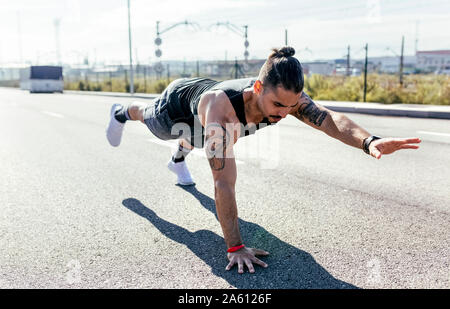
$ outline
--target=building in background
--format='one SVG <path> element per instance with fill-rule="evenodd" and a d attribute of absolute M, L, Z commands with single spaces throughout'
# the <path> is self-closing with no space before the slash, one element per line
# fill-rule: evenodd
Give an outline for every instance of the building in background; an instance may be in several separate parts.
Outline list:
<path fill-rule="evenodd" d="M 429 73 L 433 72 L 438 74 L 443 73 L 449 74 L 450 68 L 450 50 L 435 50 L 433 51 L 417 51 L 416 56 L 417 62 L 416 67 L 420 72 Z"/>
<path fill-rule="evenodd" d="M 375 71 L 380 73 L 395 74 L 399 73 L 400 67 L 400 56 L 387 56 L 385 57 L 373 57 L 369 58 L 371 63 L 373 63 Z M 414 73 L 416 66 L 416 56 L 404 56 L 403 61 L 403 72 L 406 74 L 410 74 Z"/>
<path fill-rule="evenodd" d="M 315 61 L 313 62 L 303 62 L 302 65 L 304 70 L 304 74 L 309 76 L 310 75 L 314 74 L 327 75 L 331 75 L 335 73 L 336 65 L 333 61 Z"/>
<path fill-rule="evenodd" d="M 20 74 L 21 70 L 25 67 L 22 65 L 17 65 L 11 64 L 13 65 L 2 65 L 0 68 L 0 81 L 10 81 L 19 80 L 20 78 Z"/>

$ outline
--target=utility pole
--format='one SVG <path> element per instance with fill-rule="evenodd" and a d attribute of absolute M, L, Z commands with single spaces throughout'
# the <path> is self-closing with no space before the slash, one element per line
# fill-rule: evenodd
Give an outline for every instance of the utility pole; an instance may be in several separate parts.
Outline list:
<path fill-rule="evenodd" d="M 128 74 L 126 69 L 124 69 L 125 79 L 125 92 L 127 92 L 127 86 L 128 78 Z"/>
<path fill-rule="evenodd" d="M 415 37 L 416 35 L 415 40 L 415 54 L 417 54 L 418 48 L 419 32 L 418 34 L 419 30 L 419 20 L 417 20 L 416 22 Z"/>
<path fill-rule="evenodd" d="M 196 77 L 199 77 L 200 75 L 199 60 L 197 60 L 196 65 Z"/>
<path fill-rule="evenodd" d="M 170 66 L 168 62 L 167 65 L 167 83 L 170 83 Z"/>
<path fill-rule="evenodd" d="M 246 76 L 242 69 L 240 64 L 238 63 L 237 56 L 235 59 L 234 68 L 231 73 L 232 73 L 231 76 L 233 76 L 233 70 L 234 72 L 234 78 L 237 79 L 241 77 L 241 78 Z"/>
<path fill-rule="evenodd" d="M 348 46 L 347 51 L 347 60 L 346 75 L 349 76 L 350 76 L 350 46 Z"/>
<path fill-rule="evenodd" d="M 109 77 L 110 89 L 111 93 L 113 89 L 112 86 L 112 73 L 113 72 L 109 71 Z"/>
<path fill-rule="evenodd" d="M 245 43 L 244 41 L 245 50 L 244 55 L 245 61 L 247 64 L 249 55 L 248 49 L 249 45 L 248 36 L 248 25 L 244 25 L 244 35 Z"/>
<path fill-rule="evenodd" d="M 404 36 L 402 36 L 401 54 L 400 59 L 399 77 L 399 81 L 401 86 L 403 86 L 403 76 L 404 58 Z"/>
<path fill-rule="evenodd" d="M 147 65 L 144 64 L 144 69 L 143 67 L 144 73 L 143 71 L 144 75 L 144 93 L 147 93 Z"/>
<path fill-rule="evenodd" d="M 134 81 L 133 70 L 132 51 L 131 32 L 130 12 L 130 0 L 127 0 L 128 8 L 128 22 L 129 42 L 129 54 L 130 74 L 130 94 L 134 95 Z"/>
<path fill-rule="evenodd" d="M 366 42 L 365 49 L 365 58 L 364 75 L 364 87 L 363 102 L 366 102 L 367 83 L 367 79 L 368 55 L 368 45 Z"/>
<path fill-rule="evenodd" d="M 285 46 L 288 46 L 288 31 L 289 30 L 285 29 Z"/>

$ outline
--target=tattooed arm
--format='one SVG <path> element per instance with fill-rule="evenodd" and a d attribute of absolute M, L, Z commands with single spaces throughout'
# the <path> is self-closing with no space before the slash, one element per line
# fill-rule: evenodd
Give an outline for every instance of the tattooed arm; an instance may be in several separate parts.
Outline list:
<path fill-rule="evenodd" d="M 309 125 L 324 132 L 330 136 L 335 138 L 351 146 L 358 148 L 363 148 L 364 139 L 370 136 L 368 132 L 356 124 L 343 114 L 331 111 L 312 101 L 307 94 L 303 92 L 300 98 L 299 108 L 290 113 L 292 115 Z M 413 145 L 421 142 L 420 138 L 394 138 L 390 137 L 376 140 L 370 143 L 369 150 L 370 155 L 376 159 L 380 159 L 382 155 L 386 155 L 402 149 L 418 149 L 419 145 Z"/>
<path fill-rule="evenodd" d="M 235 186 L 237 175 L 235 159 L 232 155 L 232 146 L 227 143 L 227 132 L 225 126 L 219 123 L 208 123 L 205 129 L 206 133 L 205 138 L 205 148 L 206 154 L 213 176 L 214 182 L 215 198 L 217 215 L 223 231 L 225 241 L 228 247 L 233 247 L 242 244 L 242 240 L 239 229 L 237 206 L 235 196 Z"/>
<path fill-rule="evenodd" d="M 221 226 L 226 244 L 228 248 L 242 245 L 243 241 L 240 234 L 237 206 L 235 195 L 235 186 L 237 175 L 236 165 L 233 150 L 234 145 L 240 135 L 240 126 L 236 117 L 227 117 L 226 107 L 231 104 L 225 94 L 222 94 L 226 97 L 214 94 L 205 98 L 205 100 L 210 99 L 205 109 L 206 119 L 204 124 L 205 130 L 205 149 L 207 158 L 213 175 L 217 216 Z M 229 270 L 237 263 L 239 273 L 244 273 L 244 265 L 246 265 L 250 272 L 254 272 L 253 262 L 267 268 L 267 265 L 255 257 L 257 255 L 265 255 L 269 254 L 262 250 L 244 247 L 237 251 L 227 254 L 229 262 L 225 270 Z"/>
<path fill-rule="evenodd" d="M 328 135 L 343 142 L 348 145 L 361 149 L 365 138 L 369 137 L 371 134 L 359 126 L 343 114 L 331 111 L 317 103 L 313 102 L 311 98 L 304 92 L 300 98 L 299 108 L 290 113 L 295 117 L 314 128 L 322 131 Z"/>
<path fill-rule="evenodd" d="M 205 145 L 206 156 L 212 172 L 214 182 L 215 196 L 217 215 L 222 228 L 226 244 L 229 247 L 240 245 L 242 241 L 239 230 L 238 222 L 237 207 L 235 197 L 235 186 L 237 174 L 236 165 L 233 150 L 233 146 L 235 142 L 231 140 L 231 130 L 229 124 L 231 120 L 227 118 L 223 108 L 225 105 L 223 100 L 227 98 L 218 94 L 212 93 L 201 99 L 208 100 L 207 105 L 204 109 Z"/>

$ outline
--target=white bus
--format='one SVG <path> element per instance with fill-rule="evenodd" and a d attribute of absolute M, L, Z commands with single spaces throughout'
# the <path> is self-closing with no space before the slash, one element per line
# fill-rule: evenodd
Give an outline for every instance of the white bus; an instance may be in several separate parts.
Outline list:
<path fill-rule="evenodd" d="M 43 93 L 59 92 L 63 93 L 64 81 L 63 83 L 62 66 L 32 66 L 28 68 L 22 69 L 21 74 L 20 88 L 23 90 L 28 90 L 32 93 L 45 92 Z"/>

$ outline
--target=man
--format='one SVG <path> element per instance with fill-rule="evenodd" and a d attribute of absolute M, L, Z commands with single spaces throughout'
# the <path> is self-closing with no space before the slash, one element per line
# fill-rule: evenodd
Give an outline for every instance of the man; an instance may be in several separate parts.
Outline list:
<path fill-rule="evenodd" d="M 331 111 L 312 101 L 308 95 L 302 91 L 304 84 L 303 72 L 300 62 L 294 57 L 295 51 L 292 47 L 284 47 L 280 49 L 274 49 L 261 69 L 257 79 L 242 79 L 220 82 L 207 79 L 179 79 L 171 83 L 161 96 L 149 104 L 135 102 L 127 106 L 113 105 L 111 111 L 111 118 L 107 131 L 107 138 L 112 146 L 119 146 L 124 125 L 127 120 L 138 120 L 145 124 L 156 137 L 163 139 L 179 139 L 178 147 L 168 164 L 168 168 L 177 175 L 178 184 L 189 185 L 194 183 L 184 160 L 193 147 L 205 148 L 214 180 L 216 209 L 228 250 L 229 263 L 226 267 L 227 271 L 237 263 L 239 273 L 243 273 L 245 264 L 251 274 L 255 271 L 253 263 L 267 268 L 267 264 L 260 260 L 255 256 L 269 254 L 263 250 L 245 247 L 239 231 L 237 208 L 235 196 L 236 170 L 233 148 L 238 139 L 266 126 L 275 124 L 289 114 L 309 125 L 353 147 L 360 148 L 377 159 L 401 149 L 418 149 L 419 138 L 382 138 L 372 135 L 342 114 Z"/>

